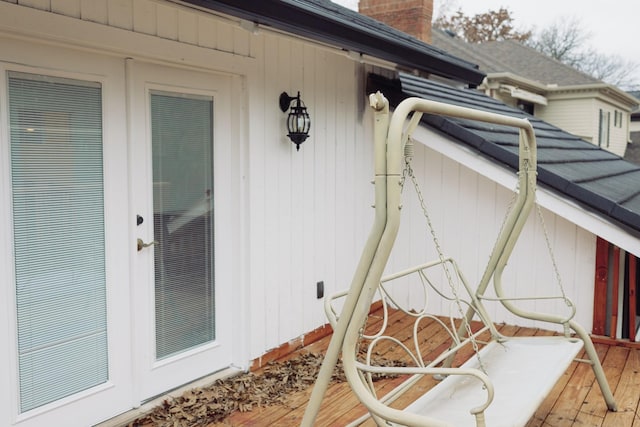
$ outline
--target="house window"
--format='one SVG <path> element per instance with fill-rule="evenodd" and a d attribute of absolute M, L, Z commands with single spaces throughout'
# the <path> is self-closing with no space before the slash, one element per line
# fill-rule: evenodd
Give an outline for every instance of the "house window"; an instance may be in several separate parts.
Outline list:
<path fill-rule="evenodd" d="M 521 100 L 518 100 L 517 105 L 518 108 L 523 111 L 533 116 L 535 111 L 535 108 L 533 103 Z"/>
<path fill-rule="evenodd" d="M 9 72 L 8 77 L 9 124 L 17 332 L 20 412 L 25 412 L 105 382 L 108 377 L 106 314 L 105 234 L 103 191 L 102 124 L 102 89 L 100 84 L 24 73 Z"/>
<path fill-rule="evenodd" d="M 624 339 L 635 342 L 640 340 L 640 295 L 637 291 L 640 286 L 640 261 L 637 257 L 598 237 L 597 242 L 593 322 L 593 331 L 595 335 L 607 336 L 614 339 Z"/>
<path fill-rule="evenodd" d="M 623 124 L 623 112 L 621 111 L 615 110 L 614 115 L 614 126 L 620 128 L 622 128 Z"/>
<path fill-rule="evenodd" d="M 603 147 L 609 147 L 610 116 L 610 112 L 607 112 L 601 109 L 599 111 L 599 129 L 598 146 Z"/>

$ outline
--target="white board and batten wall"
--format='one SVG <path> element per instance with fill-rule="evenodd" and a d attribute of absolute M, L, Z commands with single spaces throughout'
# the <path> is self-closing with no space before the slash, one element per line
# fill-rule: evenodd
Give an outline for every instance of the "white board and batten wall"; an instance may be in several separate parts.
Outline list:
<path fill-rule="evenodd" d="M 316 282 L 324 281 L 326 295 L 348 287 L 373 220 L 371 115 L 363 89 L 367 71 L 374 69 L 337 50 L 222 16 L 218 16 L 174 3 L 145 0 L 27 0 L 0 2 L 0 44 L 21 47 L 3 49 L 0 58 L 4 68 L 27 67 L 40 73 L 78 77 L 84 63 L 97 55 L 109 59 L 120 71 L 98 77 L 120 89 L 109 100 L 126 112 L 117 123 L 105 117 L 105 134 L 130 126 L 127 120 L 142 119 L 142 112 L 130 111 L 126 93 L 137 81 L 126 74 L 139 63 L 161 68 L 175 80 L 194 72 L 201 76 L 224 77 L 229 83 L 230 141 L 217 141 L 229 163 L 217 181 L 215 203 L 228 205 L 224 237 L 225 241 L 215 240 L 216 250 L 228 252 L 229 265 L 221 266 L 224 281 L 214 285 L 228 289 L 232 308 L 220 327 L 229 327 L 233 333 L 232 364 L 243 367 L 266 352 L 326 323 L 321 300 L 316 298 Z M 421 181 L 443 249 L 458 260 L 466 276 L 475 284 L 480 276 L 511 194 L 489 174 L 459 163 L 457 157 L 437 148 L 417 146 L 414 167 Z M 547 210 L 542 210 L 568 295 L 577 303 L 580 321 L 589 328 L 592 307 L 595 235 Z M 546 293 L 553 285 L 552 275 L 540 271 L 547 255 L 539 225 L 532 221 L 526 228 L 506 276 L 516 284 L 515 293 Z M 407 195 L 401 229 L 388 271 L 403 268 L 435 257 L 422 213 L 413 196 Z M 278 98 L 282 90 L 294 95 L 299 91 L 311 117 L 311 136 L 297 151 L 286 136 L 285 115 L 278 109 Z M 118 310 L 135 310 L 138 301 L 132 274 L 128 283 L 118 283 L 128 289 Z M 131 154 L 139 142 L 128 133 L 127 152 L 122 154 L 123 175 L 132 180 Z M 122 241 L 135 241 L 137 229 L 122 216 Z M 116 207 L 135 218 L 135 195 L 128 194 L 126 205 Z M 449 142 L 421 128 L 417 136 L 446 146 Z M 13 294 L 12 279 L 5 271 L 1 290 L 4 297 Z M 9 245 L 0 246 L 1 265 L 12 266 Z M 48 47 L 61 60 L 45 61 L 40 54 Z M 495 321 L 517 321 L 494 308 Z M 129 251 L 132 265 L 136 262 L 135 246 L 124 246 L 120 250 Z M 10 188 L 6 183 L 0 191 L 4 201 L 9 200 Z M 2 318 L 0 322 L 7 331 L 16 321 Z M 1 225 L 3 234 L 11 236 L 10 221 Z M 0 360 L 10 360 L 15 356 L 4 350 Z M 2 167 L 2 181 L 7 182 L 8 167 Z M 484 169 L 506 174 L 490 165 Z M 391 70 L 375 69 L 390 76 Z"/>

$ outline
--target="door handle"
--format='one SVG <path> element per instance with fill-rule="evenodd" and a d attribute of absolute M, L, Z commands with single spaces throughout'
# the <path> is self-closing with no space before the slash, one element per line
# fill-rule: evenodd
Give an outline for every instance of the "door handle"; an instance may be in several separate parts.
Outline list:
<path fill-rule="evenodd" d="M 143 240 L 139 238 L 137 240 L 137 251 L 141 251 L 144 248 L 149 247 L 153 245 L 159 245 L 159 242 L 155 240 L 147 243 L 143 242 Z"/>

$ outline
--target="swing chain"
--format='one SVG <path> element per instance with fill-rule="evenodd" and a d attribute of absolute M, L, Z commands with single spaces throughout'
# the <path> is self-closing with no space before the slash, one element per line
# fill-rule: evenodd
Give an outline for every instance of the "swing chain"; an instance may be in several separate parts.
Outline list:
<path fill-rule="evenodd" d="M 550 240 L 549 235 L 544 218 L 541 207 L 536 198 L 536 202 L 535 203 L 538 220 L 542 227 L 546 246 L 549 254 L 557 284 L 561 293 L 561 296 L 565 303 L 569 307 L 573 307 L 573 304 L 566 294 L 553 249 Z M 536 188 L 535 184 L 537 173 L 533 174 L 529 174 L 529 162 L 525 160 L 524 168 L 524 172 L 529 179 L 534 181 L 530 188 Z M 519 179 L 518 181 L 517 191 L 519 188 Z M 565 324 L 565 329 L 567 328 L 567 324 Z"/>
<path fill-rule="evenodd" d="M 473 335 L 470 324 L 462 307 L 459 296 L 450 271 L 445 261 L 445 257 L 436 234 L 431 218 L 427 209 L 425 201 L 416 177 L 411 166 L 411 151 L 405 153 L 405 163 L 402 176 L 400 183 L 403 187 L 407 176 L 411 179 L 415 191 L 428 227 L 430 233 L 441 264 L 444 270 L 446 277 L 448 283 L 455 301 L 462 322 L 465 328 L 467 335 L 470 339 L 474 353 L 479 363 L 480 370 L 486 374 L 486 370 L 480 357 L 478 345 Z M 406 145 L 413 144 L 410 138 Z M 459 341 L 460 338 L 456 336 Z"/>
<path fill-rule="evenodd" d="M 495 248 L 499 241 L 502 234 L 508 218 L 515 204 L 519 190 L 520 190 L 519 179 L 516 181 L 516 185 L 511 198 L 507 206 L 505 216 L 504 214 L 503 219 L 497 234 L 497 236 L 493 246 Z M 517 171 L 518 179 L 521 173 L 522 172 Z"/>
<path fill-rule="evenodd" d="M 556 280 L 561 293 L 561 296 L 567 306 L 571 307 L 574 305 L 567 296 L 564 288 L 554 252 L 550 240 L 543 214 L 540 206 L 537 200 L 535 204 L 537 213 L 538 220 L 542 227 L 546 246 L 549 253 Z M 520 179 L 518 179 L 511 199 L 507 207 L 507 211 L 499 230 L 498 235 L 498 239 L 502 232 L 506 222 L 506 220 L 514 205 L 517 195 L 520 190 Z M 517 172 L 518 178 L 523 172 L 527 178 L 535 181 L 537 173 L 530 176 L 529 163 L 526 159 L 522 170 Z M 531 185 L 530 188 L 535 188 L 535 185 Z"/>
<path fill-rule="evenodd" d="M 546 226 L 540 205 L 536 203 L 538 217 L 543 229 L 543 232 L 546 244 L 551 260 L 551 261 L 558 286 L 562 295 L 562 298 L 567 306 L 572 307 L 572 303 L 566 295 L 562 280 L 556 260 L 554 252 L 551 244 Z"/>

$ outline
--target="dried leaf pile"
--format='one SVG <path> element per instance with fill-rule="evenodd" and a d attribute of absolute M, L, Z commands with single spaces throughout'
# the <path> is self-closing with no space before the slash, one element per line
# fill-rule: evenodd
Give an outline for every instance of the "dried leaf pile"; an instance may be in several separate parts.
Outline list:
<path fill-rule="evenodd" d="M 196 427 L 222 421 L 234 411 L 250 411 L 255 407 L 267 406 L 276 404 L 285 405 L 292 393 L 305 390 L 314 383 L 322 364 L 323 354 L 306 353 L 286 361 L 269 363 L 260 373 L 247 373 L 222 380 L 218 380 L 208 387 L 191 389 L 178 398 L 166 400 L 151 412 L 127 425 L 127 427 Z M 332 378 L 333 381 L 345 381 L 342 372 L 341 362 L 338 362 Z M 379 366 L 395 366 L 404 364 L 381 359 L 374 362 Z"/>

